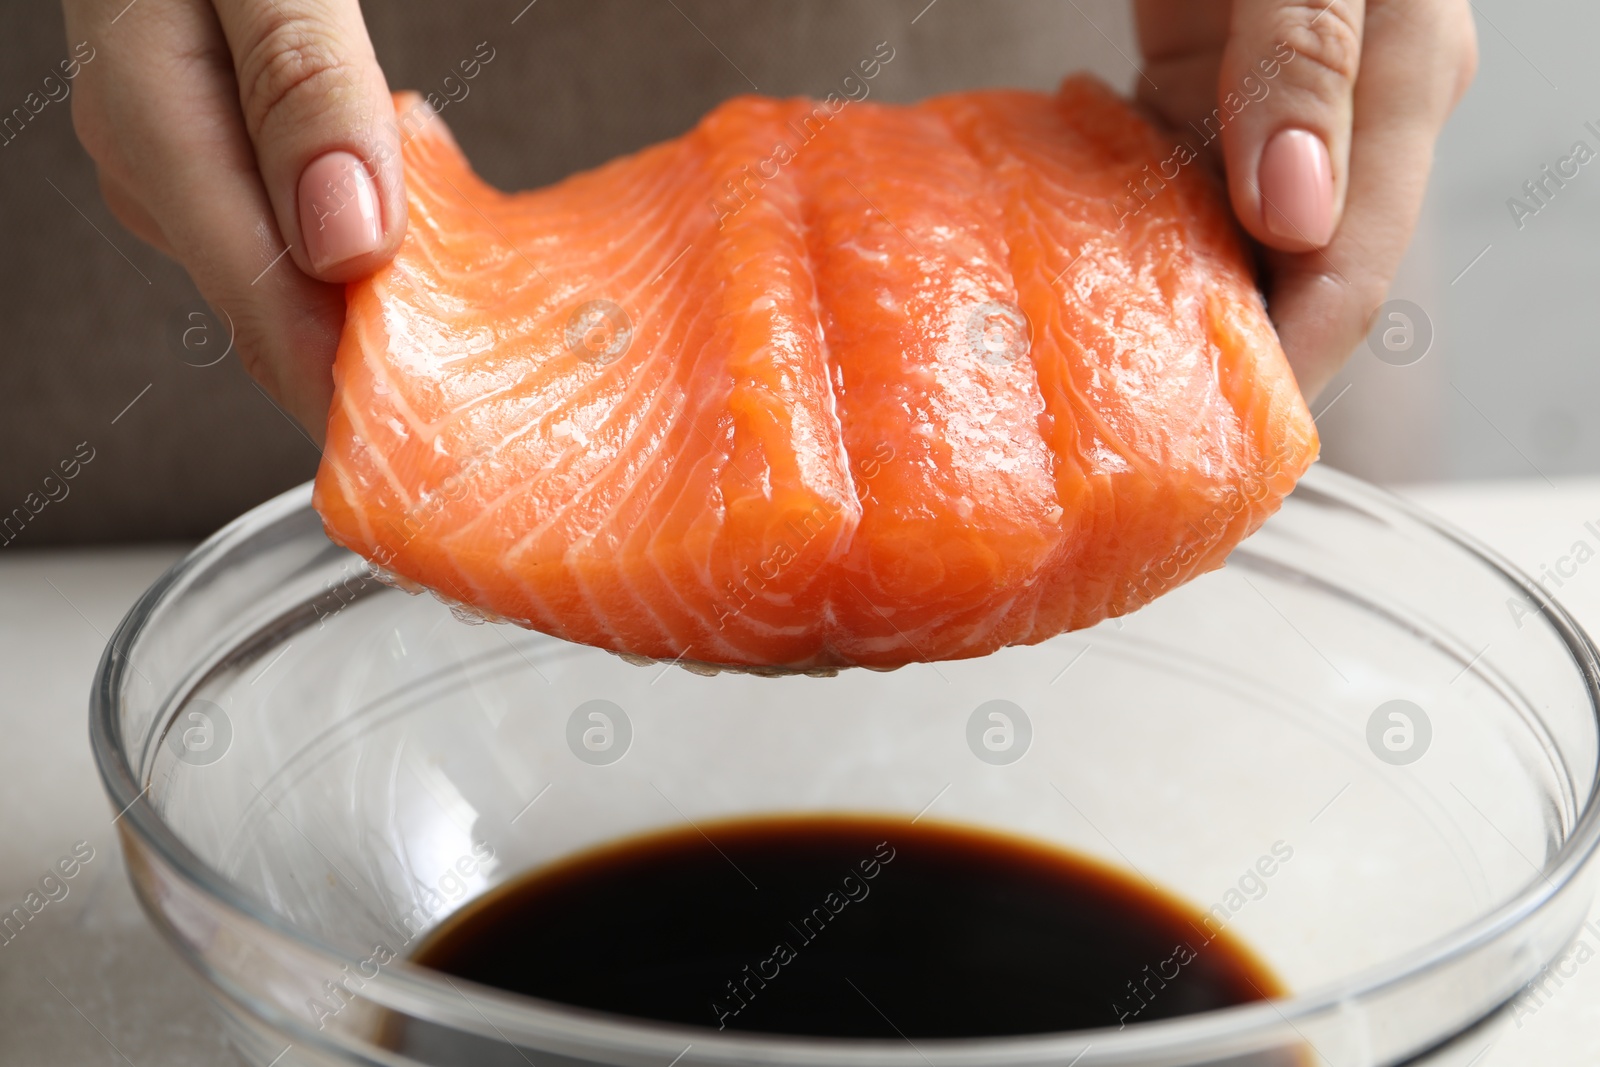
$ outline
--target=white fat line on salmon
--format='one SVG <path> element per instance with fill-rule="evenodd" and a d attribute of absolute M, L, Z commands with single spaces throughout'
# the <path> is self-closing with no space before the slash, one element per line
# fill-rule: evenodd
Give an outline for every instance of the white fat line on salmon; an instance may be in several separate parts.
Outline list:
<path fill-rule="evenodd" d="M 744 565 L 743 580 L 737 583 L 731 578 L 724 581 L 725 591 L 733 607 L 718 610 L 718 630 L 725 629 L 726 622 L 735 618 L 759 596 L 768 582 L 775 581 L 787 565 L 795 560 L 826 526 L 843 513 L 843 508 L 822 503 L 800 518 L 798 527 L 794 519 L 786 520 L 785 527 L 799 544 L 791 546 L 787 538 L 781 539 L 769 555 L 755 565 L 755 574 L 749 564 Z M 886 442 L 879 442 L 871 455 L 857 462 L 861 478 L 854 482 L 857 501 L 864 501 L 870 497 L 871 487 L 868 483 L 880 473 L 884 466 L 895 459 L 896 453 Z"/>
<path fill-rule="evenodd" d="M 1251 103 L 1261 103 L 1271 92 L 1270 82 L 1299 54 L 1288 42 L 1280 42 L 1270 57 L 1259 60 L 1254 69 L 1260 72 L 1260 80 L 1253 74 L 1244 75 L 1238 90 L 1231 90 L 1219 97 L 1219 105 L 1197 125 L 1192 120 L 1187 124 L 1199 135 L 1201 149 L 1217 141 L 1226 127 Z M 1128 200 L 1117 209 L 1118 230 L 1124 228 L 1129 220 L 1140 213 L 1159 196 L 1168 183 L 1177 179 L 1183 168 L 1200 157 L 1200 151 L 1187 141 L 1179 141 L 1167 156 L 1152 167 L 1148 163 L 1142 170 L 1140 180 L 1128 179 Z"/>
<path fill-rule="evenodd" d="M 719 229 L 754 200 L 766 183 L 775 180 L 783 168 L 796 158 L 799 151 L 812 142 L 849 103 L 863 101 L 870 96 L 871 88 L 869 84 L 896 55 L 896 51 L 886 40 L 876 44 L 873 56 L 857 63 L 860 77 L 853 70 L 841 79 L 840 86 L 845 92 L 831 91 L 796 125 L 792 119 L 786 123 L 788 130 L 795 135 L 797 143 L 792 146 L 788 140 L 777 141 L 769 155 L 753 164 L 742 165 L 738 177 L 724 181 L 725 193 L 711 198 L 710 205 Z"/>
<path fill-rule="evenodd" d="M 897 852 L 886 840 L 876 845 L 873 857 L 859 861 L 857 868 L 841 878 L 838 889 L 828 891 L 820 905 L 800 920 L 798 927 L 792 920 L 787 925 L 796 934 L 801 950 L 816 939 L 831 921 L 844 911 L 848 904 L 866 900 L 872 889 L 867 883 L 882 873 L 882 869 L 896 858 Z M 710 1006 L 721 1030 L 726 1028 L 728 1020 L 742 1012 L 761 990 L 780 975 L 782 968 L 798 957 L 798 951 L 790 941 L 783 940 L 776 943 L 770 955 L 757 963 L 754 969 L 747 963 L 742 969 L 741 976 L 727 981 L 725 987 L 728 1000 L 711 999 Z"/>
<path fill-rule="evenodd" d="M 395 544 L 380 544 L 373 549 L 370 558 L 362 559 L 353 573 L 349 564 L 341 566 L 339 576 L 327 582 L 324 593 L 310 604 L 319 621 L 319 629 L 357 598 L 370 583 L 396 584 L 396 579 L 389 569 L 398 555 L 417 537 L 448 503 L 459 502 L 463 497 L 468 477 L 497 453 L 497 448 L 492 446 L 480 451 L 440 484 L 439 488 L 412 507 L 402 512 L 398 518 L 384 517 L 382 522 Z"/>

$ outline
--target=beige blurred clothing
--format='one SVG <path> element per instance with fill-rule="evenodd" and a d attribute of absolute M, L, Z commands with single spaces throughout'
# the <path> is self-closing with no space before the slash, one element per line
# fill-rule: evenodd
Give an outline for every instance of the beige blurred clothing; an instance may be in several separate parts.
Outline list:
<path fill-rule="evenodd" d="M 715 103 L 741 93 L 827 95 L 884 41 L 894 55 L 868 87 L 874 101 L 910 101 L 941 91 L 996 85 L 1051 88 L 1069 71 L 1088 69 L 1125 89 L 1135 76 L 1130 12 L 1117 0 L 568 0 L 454 0 L 449 2 L 368 4 L 368 28 L 392 89 L 412 88 L 448 100 L 442 115 L 485 180 L 507 189 L 537 186 L 686 130 Z M 0 154 L 0 336 L 5 388 L 0 390 L 0 515 L 42 494 L 43 481 L 84 446 L 96 456 L 0 553 L 55 543 L 201 536 L 252 505 L 312 475 L 318 458 L 314 447 L 245 377 L 232 357 L 204 366 L 226 339 L 197 350 L 206 321 L 183 271 L 121 229 L 99 202 L 92 167 L 74 140 L 65 102 L 43 110 Z M 0 36 L 0 102 L 19 101 L 72 50 L 56 21 L 24 16 Z M 467 82 L 459 64 L 493 53 Z"/>

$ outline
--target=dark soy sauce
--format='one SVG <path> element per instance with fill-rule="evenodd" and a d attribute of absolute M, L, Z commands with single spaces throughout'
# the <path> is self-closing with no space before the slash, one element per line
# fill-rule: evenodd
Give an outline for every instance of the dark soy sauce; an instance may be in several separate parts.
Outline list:
<path fill-rule="evenodd" d="M 413 959 L 448 974 L 551 1001 L 645 1019 L 738 1031 L 851 1038 L 968 1038 L 1111 1027 L 1241 1004 L 1284 992 L 1278 980 L 1236 940 L 1207 926 L 1200 913 L 1135 879 L 1067 851 L 948 825 L 847 817 L 749 819 L 641 837 L 595 850 L 507 883 L 464 908 L 431 935 Z"/>

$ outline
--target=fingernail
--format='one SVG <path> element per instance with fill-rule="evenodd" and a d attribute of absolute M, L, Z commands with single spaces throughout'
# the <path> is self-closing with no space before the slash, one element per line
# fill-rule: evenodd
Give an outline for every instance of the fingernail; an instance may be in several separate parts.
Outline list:
<path fill-rule="evenodd" d="M 376 250 L 382 241 L 382 230 L 376 188 L 362 161 L 349 151 L 333 151 L 320 156 L 306 167 L 300 179 L 298 197 L 301 228 L 307 254 L 314 268 L 320 272 Z"/>
<path fill-rule="evenodd" d="M 1303 129 L 1286 129 L 1274 135 L 1265 146 L 1259 165 L 1258 178 L 1262 199 L 1263 221 L 1268 230 L 1283 238 L 1308 242 L 1319 247 L 1331 240 L 1333 227 L 1333 184 L 1330 159 L 1326 144 L 1316 135 Z"/>

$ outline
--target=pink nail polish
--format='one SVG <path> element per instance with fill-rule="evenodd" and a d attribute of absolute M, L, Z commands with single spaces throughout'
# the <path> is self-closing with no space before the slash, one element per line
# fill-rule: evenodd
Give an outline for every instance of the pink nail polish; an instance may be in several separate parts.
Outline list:
<path fill-rule="evenodd" d="M 1333 184 L 1330 159 L 1326 144 L 1316 135 L 1303 129 L 1285 129 L 1273 136 L 1263 150 L 1258 171 L 1258 180 L 1262 201 L 1263 221 L 1268 230 L 1283 238 L 1307 242 L 1318 247 L 1325 245 L 1333 235 Z"/>
<path fill-rule="evenodd" d="M 333 151 L 320 156 L 306 167 L 301 176 L 298 189 L 300 223 L 307 254 L 316 270 L 323 271 L 376 250 L 382 241 L 382 229 L 376 188 L 363 163 L 356 155 L 346 151 Z"/>

